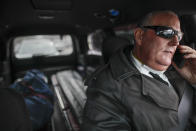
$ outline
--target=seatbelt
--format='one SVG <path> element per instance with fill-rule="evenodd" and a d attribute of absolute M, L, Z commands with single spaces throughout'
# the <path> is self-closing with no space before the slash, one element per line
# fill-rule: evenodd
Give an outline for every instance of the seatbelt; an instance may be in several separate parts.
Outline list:
<path fill-rule="evenodd" d="M 170 131 L 185 131 L 188 121 L 189 117 L 190 118 L 192 110 L 193 102 L 193 89 L 190 87 L 186 87 L 183 95 L 178 109 L 178 113 L 179 125 L 176 127 L 169 130 Z"/>

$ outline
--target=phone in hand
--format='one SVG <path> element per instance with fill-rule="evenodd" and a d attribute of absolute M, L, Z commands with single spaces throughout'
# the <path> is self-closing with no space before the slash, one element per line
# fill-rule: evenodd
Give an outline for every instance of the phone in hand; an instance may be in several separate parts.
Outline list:
<path fill-rule="evenodd" d="M 183 58 L 184 54 L 180 53 L 179 49 L 177 48 L 175 53 L 173 57 L 173 60 L 178 67 L 180 68 L 184 65 L 185 59 Z"/>
<path fill-rule="evenodd" d="M 173 60 L 180 69 L 184 64 L 185 62 L 184 56 L 183 58 L 184 54 L 182 52 L 181 54 L 178 48 L 177 48 L 175 53 L 173 57 Z M 192 42 L 193 43 L 186 44 L 182 41 L 181 40 L 180 45 L 185 45 L 190 47 L 196 50 L 196 43 Z"/>

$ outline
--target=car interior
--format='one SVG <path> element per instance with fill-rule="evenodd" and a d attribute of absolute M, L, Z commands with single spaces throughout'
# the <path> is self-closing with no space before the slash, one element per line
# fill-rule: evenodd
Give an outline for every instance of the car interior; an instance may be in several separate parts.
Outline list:
<path fill-rule="evenodd" d="M 39 130 L 42 131 L 80 131 L 80 126 L 82 122 L 82 112 L 87 98 L 85 92 L 87 88 L 84 84 L 84 80 L 90 76 L 94 71 L 102 65 L 106 64 L 108 60 L 116 51 L 124 46 L 134 44 L 133 31 L 137 26 L 137 21 L 145 14 L 154 10 L 172 10 L 178 13 L 181 20 L 181 26 L 184 36 L 181 44 L 188 45 L 196 49 L 196 9 L 194 5 L 194 1 L 160 0 L 150 0 L 146 1 L 138 0 L 85 0 L 22 0 L 18 1 L 8 0 L 1 0 L 0 5 L 0 87 L 7 87 L 18 79 L 23 77 L 26 71 L 33 69 L 37 69 L 43 72 L 46 76 L 51 89 L 55 95 L 54 111 L 51 120 Z M 176 62 L 180 62 L 183 60 L 176 55 Z"/>

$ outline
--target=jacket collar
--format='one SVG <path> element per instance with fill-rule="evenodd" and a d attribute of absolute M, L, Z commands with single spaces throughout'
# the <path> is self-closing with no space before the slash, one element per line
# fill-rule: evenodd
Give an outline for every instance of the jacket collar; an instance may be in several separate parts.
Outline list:
<path fill-rule="evenodd" d="M 185 88 L 188 84 L 181 76 L 180 78 L 180 73 L 179 75 L 176 71 L 172 70 L 167 70 L 165 73 L 168 79 L 175 89 L 178 94 L 178 95 L 181 101 L 181 99 L 184 93 Z"/>
<path fill-rule="evenodd" d="M 179 75 L 176 74 L 176 72 L 170 72 L 172 73 L 167 72 L 166 75 L 173 86 L 174 86 L 175 90 L 172 89 L 167 87 L 167 86 L 156 80 L 140 73 L 126 55 L 125 55 L 127 51 L 130 52 L 131 48 L 131 47 L 124 49 L 123 51 L 123 49 L 119 51 L 116 55 L 111 58 L 109 63 L 110 65 L 113 76 L 116 80 L 120 81 L 127 78 L 131 77 L 134 75 L 139 75 L 141 76 L 141 80 L 142 94 L 147 97 L 148 97 L 153 100 L 156 104 L 163 108 L 172 109 L 177 111 L 178 109 L 179 102 L 184 92 L 185 82 L 181 77 L 175 77 Z"/>
<path fill-rule="evenodd" d="M 150 98 L 157 104 L 161 107 L 164 108 L 175 110 L 177 111 L 178 109 L 179 102 L 179 98 L 176 92 L 173 88 L 170 88 L 164 84 L 150 77 L 143 75 L 142 76 L 142 94 Z"/>
<path fill-rule="evenodd" d="M 113 56 L 109 61 L 112 72 L 113 75 L 116 80 L 119 80 L 124 79 L 131 76 L 135 74 L 140 74 L 140 73 L 136 68 L 135 66 L 134 68 L 134 65 L 130 59 L 129 61 L 130 57 L 129 59 L 125 54 L 129 52 L 130 54 L 130 50 L 133 48 L 129 46 L 124 49 L 126 50 L 122 49 L 118 51 L 120 52 L 115 53 L 117 54 Z"/>

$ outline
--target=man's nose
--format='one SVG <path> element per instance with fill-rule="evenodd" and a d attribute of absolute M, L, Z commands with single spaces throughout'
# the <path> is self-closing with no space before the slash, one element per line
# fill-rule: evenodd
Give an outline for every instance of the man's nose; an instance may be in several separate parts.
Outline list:
<path fill-rule="evenodd" d="M 179 41 L 177 35 L 174 35 L 171 40 L 171 42 L 170 40 L 171 45 L 175 46 L 179 45 Z"/>

